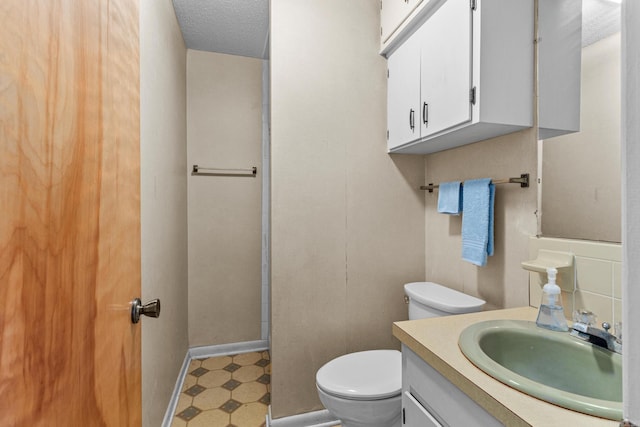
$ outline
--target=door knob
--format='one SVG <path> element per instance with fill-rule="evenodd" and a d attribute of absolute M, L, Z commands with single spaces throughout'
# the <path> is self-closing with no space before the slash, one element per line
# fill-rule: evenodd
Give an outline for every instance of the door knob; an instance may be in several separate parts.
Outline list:
<path fill-rule="evenodd" d="M 131 321 L 135 324 L 139 322 L 141 315 L 157 318 L 160 314 L 160 308 L 161 308 L 159 299 L 155 299 L 143 305 L 139 298 L 135 298 L 131 304 Z"/>

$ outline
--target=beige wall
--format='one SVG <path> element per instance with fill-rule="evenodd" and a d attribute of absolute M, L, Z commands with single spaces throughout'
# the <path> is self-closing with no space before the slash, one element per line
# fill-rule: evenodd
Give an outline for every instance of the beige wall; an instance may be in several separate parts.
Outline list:
<path fill-rule="evenodd" d="M 187 338 L 187 249 L 186 110 L 186 50 L 175 16 L 171 0 L 144 0 L 140 2 L 141 146 L 142 300 L 160 298 L 163 305 L 159 319 L 142 319 L 142 409 L 144 426 L 160 426 L 188 347 Z"/>
<path fill-rule="evenodd" d="M 204 176 L 188 176 L 189 262 L 189 346 L 213 345 L 261 339 L 261 178 L 259 172 L 257 177 Z M 262 60 L 256 59 L 199 51 L 187 50 L 187 92 L 188 164 L 219 168 L 248 168 L 256 165 L 261 172 L 262 114 Z"/>
<path fill-rule="evenodd" d="M 425 156 L 426 181 L 436 183 L 487 177 L 496 178 L 519 177 L 521 173 L 530 173 L 531 187 L 523 188 L 516 184 L 503 184 L 496 187 L 494 220 L 495 224 L 495 255 L 488 258 L 487 266 L 479 267 L 461 260 L 461 216 L 451 216 L 437 213 L 437 192 L 427 194 L 425 211 L 426 233 L 426 280 L 437 282 L 488 301 L 485 309 L 505 308 L 529 305 L 528 273 L 520 267 L 520 262 L 529 259 L 528 237 L 536 234 L 536 216 L 537 194 L 536 190 L 537 148 L 535 128 L 454 149 Z"/>
<path fill-rule="evenodd" d="M 581 119 L 581 131 L 544 141 L 543 148 L 542 235 L 621 242 L 621 200 L 620 111 L 621 107 L 620 92 L 620 32 L 583 49 L 582 64 Z M 586 209 L 590 214 L 584 215 Z"/>
<path fill-rule="evenodd" d="M 417 189 L 424 181 L 423 159 L 419 156 L 389 156 L 386 151 L 386 61 L 377 53 L 379 45 L 379 3 L 368 0 L 273 0 L 271 5 L 272 241 L 272 316 L 271 339 L 272 361 L 272 414 L 274 418 L 321 409 L 315 386 L 315 373 L 320 366 L 338 355 L 371 348 L 399 348 L 391 333 L 391 322 L 407 318 L 403 300 L 403 283 L 424 279 L 424 195 Z"/>

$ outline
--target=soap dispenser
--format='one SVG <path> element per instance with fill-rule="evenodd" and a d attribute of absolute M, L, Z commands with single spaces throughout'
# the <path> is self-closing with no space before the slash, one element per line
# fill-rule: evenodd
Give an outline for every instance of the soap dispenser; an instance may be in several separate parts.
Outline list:
<path fill-rule="evenodd" d="M 568 331 L 568 325 L 564 313 L 562 302 L 561 289 L 556 283 L 557 270 L 554 268 L 547 268 L 548 283 L 544 285 L 543 290 L 542 298 L 536 323 L 540 327 L 556 331 Z"/>

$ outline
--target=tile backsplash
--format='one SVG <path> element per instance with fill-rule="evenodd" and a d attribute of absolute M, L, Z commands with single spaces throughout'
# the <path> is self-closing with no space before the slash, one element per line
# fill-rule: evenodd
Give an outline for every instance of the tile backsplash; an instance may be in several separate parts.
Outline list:
<path fill-rule="evenodd" d="M 622 320 L 622 295 L 621 288 L 622 266 L 622 244 L 591 241 L 551 238 L 530 237 L 529 250 L 530 259 L 536 259 L 539 249 L 567 252 L 572 253 L 575 258 L 575 279 L 571 291 L 562 291 L 566 318 L 571 319 L 573 310 L 586 309 L 596 314 L 598 325 L 606 321 L 612 325 L 616 322 Z M 530 272 L 530 305 L 538 308 L 541 298 L 541 290 L 546 280 L 546 274 Z"/>

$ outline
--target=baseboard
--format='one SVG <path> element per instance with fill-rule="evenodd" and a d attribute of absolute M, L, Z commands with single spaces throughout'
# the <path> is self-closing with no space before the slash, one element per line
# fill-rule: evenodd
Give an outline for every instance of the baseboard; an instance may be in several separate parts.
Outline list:
<path fill-rule="evenodd" d="M 170 427 L 182 388 L 188 369 L 191 359 L 188 350 L 181 368 L 170 400 L 162 423 L 162 427 Z"/>
<path fill-rule="evenodd" d="M 322 410 L 295 415 L 276 419 L 272 419 L 271 414 L 271 406 L 269 406 L 266 422 L 266 427 L 332 427 L 340 424 L 340 421 L 330 414 L 328 410 Z"/>
<path fill-rule="evenodd" d="M 269 350 L 268 340 L 258 340 L 256 341 L 251 341 L 235 343 L 207 346 L 193 347 L 189 349 L 189 356 L 193 359 L 199 359 L 218 356 L 256 351 Z"/>
<path fill-rule="evenodd" d="M 188 349 L 180 371 L 170 400 L 162 423 L 162 427 L 170 427 L 173 419 L 175 410 L 190 363 L 192 359 L 198 359 L 257 351 L 269 350 L 268 341 L 263 340 L 251 341 L 218 345 L 194 347 Z"/>

